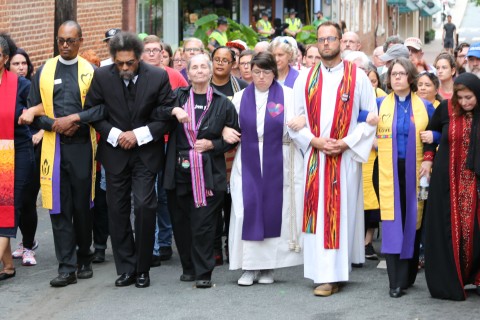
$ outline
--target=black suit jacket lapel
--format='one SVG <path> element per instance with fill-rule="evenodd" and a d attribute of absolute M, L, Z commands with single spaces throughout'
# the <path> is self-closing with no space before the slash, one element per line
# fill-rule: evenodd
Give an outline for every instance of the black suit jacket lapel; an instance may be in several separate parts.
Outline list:
<path fill-rule="evenodd" d="M 130 114 L 130 110 L 129 110 L 127 102 L 125 99 L 124 88 L 125 90 L 125 84 L 122 78 L 121 79 L 117 68 L 114 64 L 113 66 L 112 73 L 111 72 L 112 77 L 111 82 L 112 88 L 112 92 L 114 92 L 114 95 L 117 100 L 117 104 L 116 105 L 121 107 L 124 111 Z M 119 115 L 123 112 L 119 111 Z"/>
<path fill-rule="evenodd" d="M 136 82 L 135 105 L 133 112 L 131 115 L 131 117 L 133 120 L 136 116 L 139 110 L 137 110 L 143 106 L 143 97 L 145 96 L 145 92 L 148 82 L 149 74 L 148 69 L 144 66 L 142 61 L 140 61 L 139 64 L 138 77 Z"/>

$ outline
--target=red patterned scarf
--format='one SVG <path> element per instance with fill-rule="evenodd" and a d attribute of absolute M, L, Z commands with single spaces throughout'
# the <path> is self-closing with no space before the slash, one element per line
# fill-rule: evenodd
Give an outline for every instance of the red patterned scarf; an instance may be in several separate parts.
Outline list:
<path fill-rule="evenodd" d="M 472 268 L 473 244 L 473 239 L 475 218 L 480 219 L 480 211 L 478 207 L 476 185 L 477 182 L 475 172 L 468 169 L 466 165 L 468 152 L 470 141 L 470 135 L 472 124 L 472 117 L 454 114 L 451 99 L 448 104 L 449 119 L 450 117 L 448 136 L 449 134 L 450 150 L 449 161 L 450 183 L 451 227 L 454 257 L 459 279 L 463 288 L 463 283 L 469 276 Z"/>
<path fill-rule="evenodd" d="M 203 112 L 198 120 L 196 121 L 194 95 L 193 88 L 190 89 L 189 96 L 183 108 L 188 114 L 191 121 L 183 124 L 184 131 L 190 146 L 189 156 L 192 186 L 194 198 L 194 201 L 196 208 L 202 207 L 207 205 L 206 197 L 214 195 L 213 194 L 212 190 L 207 190 L 205 184 L 202 154 L 194 150 L 194 146 L 197 138 L 199 128 L 203 119 L 208 111 L 212 101 L 213 94 L 213 90 L 210 85 L 207 90 L 207 104 Z"/>
<path fill-rule="evenodd" d="M 5 228 L 11 228 L 15 226 L 14 199 L 14 166 L 15 160 L 14 137 L 15 115 L 18 79 L 15 73 L 4 70 L 0 86 L 0 174 L 0 227 Z"/>
<path fill-rule="evenodd" d="M 342 154 L 335 156 L 326 156 L 325 169 L 324 173 L 325 177 L 324 182 L 324 245 L 325 249 L 338 249 L 340 236 L 340 204 L 341 200 L 340 187 L 340 171 Z M 338 88 L 335 105 L 334 117 L 330 134 L 330 138 L 337 139 L 341 139 L 345 137 L 349 129 L 353 106 L 356 75 L 356 69 L 352 63 L 344 61 L 344 73 L 343 78 Z M 308 159 L 305 192 L 303 231 L 307 233 L 315 233 L 318 206 L 320 174 L 319 171 L 319 150 L 312 148 Z M 307 84 L 305 93 L 307 102 L 307 111 L 312 134 L 316 137 L 320 137 L 320 131 L 321 99 L 323 78 L 320 64 L 319 64 L 311 70 L 307 80 Z"/>

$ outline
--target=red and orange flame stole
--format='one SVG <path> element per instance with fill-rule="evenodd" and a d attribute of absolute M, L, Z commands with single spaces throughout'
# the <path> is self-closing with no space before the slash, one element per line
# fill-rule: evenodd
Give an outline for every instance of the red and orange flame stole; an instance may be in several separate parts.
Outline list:
<path fill-rule="evenodd" d="M 324 249 L 338 249 L 340 236 L 340 205 L 341 201 L 340 186 L 340 173 L 342 154 L 336 156 L 326 156 L 325 164 L 324 195 Z M 351 63 L 344 60 L 344 75 L 337 91 L 334 116 L 330 136 L 334 139 L 341 139 L 345 137 L 349 129 L 353 106 L 356 75 L 356 67 Z M 319 172 L 319 150 L 312 147 L 308 160 L 305 190 L 304 208 L 303 231 L 307 233 L 316 233 L 316 225 L 318 206 L 320 173 Z M 322 85 L 323 80 L 320 63 L 311 70 L 307 80 L 307 85 L 305 91 L 308 117 L 312 134 L 316 137 L 320 137 L 320 124 Z"/>
<path fill-rule="evenodd" d="M 0 128 L 0 227 L 5 228 L 11 228 L 15 226 L 14 199 L 14 156 L 15 152 L 14 147 L 14 131 L 16 103 L 18 79 L 15 73 L 4 70 L 0 87 L 0 117 L 1 121 Z"/>

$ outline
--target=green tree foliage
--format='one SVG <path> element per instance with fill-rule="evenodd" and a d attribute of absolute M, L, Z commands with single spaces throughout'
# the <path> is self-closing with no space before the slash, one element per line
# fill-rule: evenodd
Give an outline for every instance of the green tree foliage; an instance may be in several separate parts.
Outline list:
<path fill-rule="evenodd" d="M 229 26 L 227 32 L 227 36 L 230 41 L 239 39 L 245 41 L 249 47 L 253 48 L 258 41 L 258 35 L 251 27 L 240 24 L 228 18 L 227 19 Z M 219 17 L 215 14 L 210 14 L 198 19 L 195 23 L 196 29 L 194 36 L 200 39 L 207 45 L 209 35 L 216 27 L 216 22 Z"/>

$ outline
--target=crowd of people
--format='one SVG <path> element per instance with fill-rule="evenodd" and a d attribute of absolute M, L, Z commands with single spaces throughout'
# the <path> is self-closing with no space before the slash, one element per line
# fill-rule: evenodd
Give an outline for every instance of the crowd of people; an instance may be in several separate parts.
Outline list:
<path fill-rule="evenodd" d="M 173 257 L 173 237 L 182 267 L 179 281 L 195 282 L 196 288 L 211 288 L 214 268 L 228 261 L 230 270 L 242 269 L 238 286 L 275 283 L 274 270 L 304 264 L 304 276 L 314 281 L 314 295 L 325 297 L 337 293 L 348 281 L 353 267 L 362 267 L 366 259 L 379 260 L 373 242 L 375 232 L 382 230 L 381 252 L 387 263 L 389 296 L 398 299 L 414 284 L 419 268 L 424 267 L 429 291 L 433 298 L 460 300 L 466 299 L 465 285 L 473 284 L 480 296 L 480 43 L 451 43 L 455 50 L 440 53 L 430 65 L 425 60 L 421 39 L 392 36 L 369 57 L 362 49 L 358 35 L 326 20 L 317 12 L 317 44 L 304 47 L 293 38 L 303 26 L 293 10 L 286 21 L 285 36 L 270 37 L 275 33 L 266 15 L 257 23 L 258 35 L 264 38 L 251 50 L 243 40 L 227 41 L 228 21 L 221 17 L 207 44 L 196 38 L 186 39 L 176 51 L 155 35 L 136 34 L 115 29 L 107 30 L 104 40 L 112 58 L 101 61 L 93 50 L 80 51 L 83 41 L 81 25 L 71 20 L 60 25 L 56 40 L 59 53 L 34 72 L 29 56 L 5 33 L 0 33 L 0 144 L 1 176 L 0 241 L 1 281 L 16 276 L 13 259 L 22 259 L 22 266 L 35 266 L 37 216 L 36 200 L 41 186 L 42 204 L 49 211 L 59 274 L 49 282 L 52 287 L 63 287 L 94 276 L 92 263 L 103 263 L 110 236 L 117 277 L 115 286 L 150 287 L 150 269 Z M 20 228 L 22 240 L 12 253 L 10 241 Z M 450 47 L 450 24 L 445 42 Z"/>

